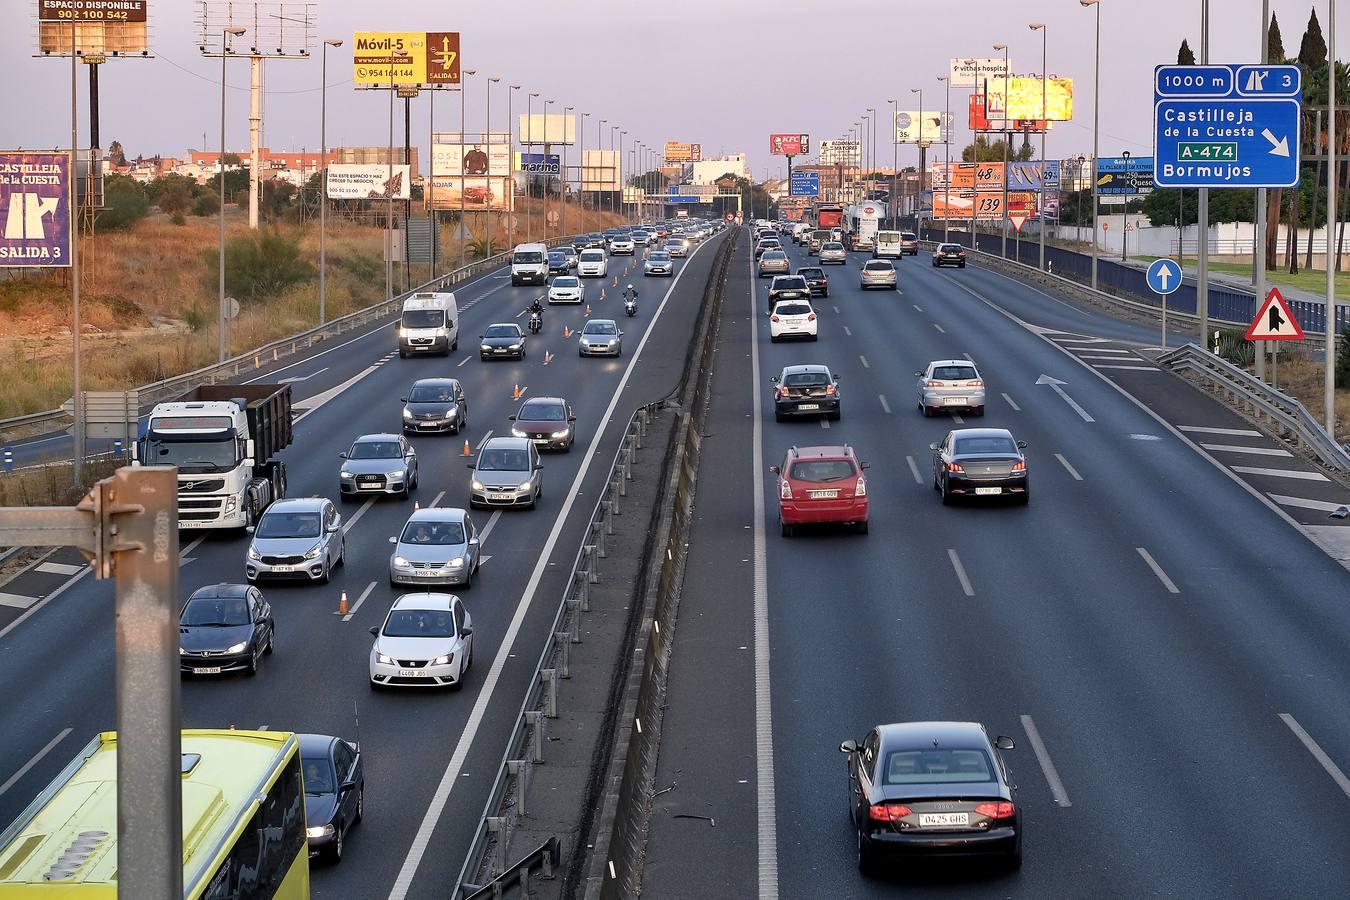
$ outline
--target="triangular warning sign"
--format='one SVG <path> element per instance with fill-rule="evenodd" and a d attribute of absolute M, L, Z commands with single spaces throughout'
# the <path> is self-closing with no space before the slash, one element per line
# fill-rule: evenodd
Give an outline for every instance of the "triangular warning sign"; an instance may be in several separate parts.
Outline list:
<path fill-rule="evenodd" d="M 1304 334 L 1292 313 L 1287 303 L 1277 288 L 1272 288 L 1262 306 L 1244 335 L 1247 340 L 1304 340 Z"/>
<path fill-rule="evenodd" d="M 1009 218 L 1016 232 L 1019 233 L 1024 224 L 1028 220 L 1029 216 L 1022 214 L 1018 214 L 1016 215 L 1010 215 Z"/>

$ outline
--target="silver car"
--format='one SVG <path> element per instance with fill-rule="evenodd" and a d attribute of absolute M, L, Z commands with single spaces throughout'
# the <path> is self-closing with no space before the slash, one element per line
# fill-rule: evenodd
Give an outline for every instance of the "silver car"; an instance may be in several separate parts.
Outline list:
<path fill-rule="evenodd" d="M 568 271 L 575 271 L 578 261 L 578 251 L 572 246 L 568 245 L 559 248 L 566 258 Z"/>
<path fill-rule="evenodd" d="M 897 288 L 897 273 L 893 264 L 889 260 L 876 259 L 865 262 L 860 273 L 860 287 L 864 290 L 874 287 L 882 287 L 892 289 Z"/>
<path fill-rule="evenodd" d="M 452 594 L 427 592 L 404 595 L 396 599 L 381 626 L 372 626 L 370 632 L 375 638 L 369 657 L 369 678 L 372 691 L 386 686 L 436 687 L 440 686 L 461 687 L 465 672 L 473 665 L 472 621 L 460 598 Z"/>
<path fill-rule="evenodd" d="M 985 383 L 974 363 L 965 359 L 932 361 L 924 371 L 915 373 L 918 379 L 918 405 L 925 416 L 930 417 L 940 410 L 969 410 L 974 416 L 983 416 L 984 412 L 986 393 Z"/>
<path fill-rule="evenodd" d="M 760 278 L 772 275 L 785 275 L 790 273 L 791 267 L 789 259 L 786 253 L 779 249 L 771 249 L 763 253 L 759 258 L 757 274 Z"/>
<path fill-rule="evenodd" d="M 585 285 L 579 277 L 572 275 L 561 275 L 554 278 L 550 284 L 547 297 L 548 304 L 565 303 L 574 303 L 579 304 L 585 301 Z"/>
<path fill-rule="evenodd" d="M 664 249 L 668 251 L 672 257 L 687 257 L 690 246 L 690 242 L 688 238 L 682 235 L 675 235 L 673 234 L 666 239 Z"/>
<path fill-rule="evenodd" d="M 614 319 L 591 319 L 586 322 L 579 336 L 578 348 L 580 357 L 598 355 L 619 357 L 622 352 L 621 339 L 623 335 Z"/>
<path fill-rule="evenodd" d="M 415 381 L 406 397 L 400 398 L 404 404 L 402 416 L 402 426 L 404 433 L 449 431 L 456 434 L 468 424 L 468 406 L 462 385 L 456 378 L 426 378 Z"/>
<path fill-rule="evenodd" d="M 844 264 L 846 261 L 846 252 L 842 244 L 837 241 L 830 241 L 822 243 L 819 252 L 819 259 L 822 264 L 831 263 Z"/>
<path fill-rule="evenodd" d="M 246 529 L 252 536 L 246 556 L 246 579 L 251 584 L 264 579 L 283 579 L 325 583 L 329 581 L 332 569 L 345 563 L 345 539 L 341 529 L 341 517 L 333 503 L 325 498 L 296 498 L 278 500 L 271 504 L 260 518 L 257 524 Z"/>
<path fill-rule="evenodd" d="M 612 255 L 633 255 L 635 251 L 635 241 L 630 235 L 617 235 L 610 240 L 609 247 L 609 253 Z"/>
<path fill-rule="evenodd" d="M 418 486 L 418 460 L 412 445 L 401 435 L 382 433 L 365 435 L 358 438 L 347 451 L 339 455 L 343 462 L 340 472 L 340 496 L 344 501 L 362 495 L 396 494 L 406 499 L 410 491 Z"/>
<path fill-rule="evenodd" d="M 479 451 L 477 462 L 467 464 L 472 471 L 470 505 L 474 507 L 497 506 L 533 508 L 542 494 L 542 464 L 533 442 L 526 438 L 508 437 L 495 437 L 488 440 Z"/>
<path fill-rule="evenodd" d="M 471 586 L 480 562 L 480 539 L 469 514 L 463 509 L 435 507 L 415 511 L 406 523 L 400 535 L 389 538 L 395 546 L 389 561 L 389 578 L 391 586 L 419 584 Z"/>
<path fill-rule="evenodd" d="M 644 261 L 644 276 L 671 276 L 673 272 L 673 261 L 670 253 L 663 251 L 651 251 Z"/>

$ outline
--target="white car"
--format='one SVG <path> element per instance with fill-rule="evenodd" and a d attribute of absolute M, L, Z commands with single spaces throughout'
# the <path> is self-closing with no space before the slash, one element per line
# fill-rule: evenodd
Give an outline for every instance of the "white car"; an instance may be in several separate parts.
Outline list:
<path fill-rule="evenodd" d="M 547 300 L 549 304 L 562 303 L 583 303 L 585 299 L 585 286 L 579 277 L 570 275 L 559 275 L 554 278 L 550 285 L 547 296 Z"/>
<path fill-rule="evenodd" d="M 630 235 L 617 235 L 610 240 L 609 251 L 611 255 L 633 255 L 635 251 L 635 241 Z"/>
<path fill-rule="evenodd" d="M 951 359 L 931 361 L 924 371 L 915 373 L 917 378 L 918 405 L 924 416 L 930 417 L 943 409 L 958 410 L 969 410 L 974 416 L 983 416 L 986 397 L 986 385 L 974 362 L 964 359 Z"/>
<path fill-rule="evenodd" d="M 819 253 L 819 257 L 821 264 L 834 263 L 842 265 L 846 263 L 847 258 L 845 249 L 842 243 L 835 241 L 822 243 Z"/>
<path fill-rule="evenodd" d="M 461 600 L 453 593 L 408 593 L 395 600 L 382 625 L 371 627 L 370 632 L 375 638 L 369 657 L 369 681 L 372 690 L 387 686 L 435 687 L 444 686 L 460 688 L 466 671 L 472 666 L 472 620 Z"/>
<path fill-rule="evenodd" d="M 597 249 L 588 249 L 582 251 L 579 257 L 577 272 L 580 277 L 597 277 L 602 278 L 607 276 L 607 257 L 605 251 Z"/>
<path fill-rule="evenodd" d="M 770 317 L 770 336 L 772 343 L 788 338 L 805 338 L 813 341 L 818 340 L 817 317 L 809 301 L 804 299 L 783 300 L 775 304 Z"/>

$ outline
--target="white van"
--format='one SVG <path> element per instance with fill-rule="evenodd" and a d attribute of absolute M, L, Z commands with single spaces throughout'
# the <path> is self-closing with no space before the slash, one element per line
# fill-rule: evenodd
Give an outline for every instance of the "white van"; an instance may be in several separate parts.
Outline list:
<path fill-rule="evenodd" d="M 598 249 L 587 249 L 580 252 L 578 266 L 578 275 L 583 278 L 594 277 L 607 277 L 607 257 L 605 251 Z"/>
<path fill-rule="evenodd" d="M 447 355 L 458 347 L 458 311 L 455 295 L 451 292 L 418 292 L 405 300 L 397 327 L 399 355 L 404 358 L 411 354 L 438 353 Z"/>
<path fill-rule="evenodd" d="M 873 253 L 873 258 L 891 258 L 899 260 L 903 253 L 903 246 L 901 232 L 883 230 L 877 232 L 875 246 Z"/>
<path fill-rule="evenodd" d="M 519 285 L 525 283 L 533 283 L 546 284 L 548 277 L 548 247 L 543 243 L 526 243 L 515 246 L 511 261 L 511 285 Z"/>

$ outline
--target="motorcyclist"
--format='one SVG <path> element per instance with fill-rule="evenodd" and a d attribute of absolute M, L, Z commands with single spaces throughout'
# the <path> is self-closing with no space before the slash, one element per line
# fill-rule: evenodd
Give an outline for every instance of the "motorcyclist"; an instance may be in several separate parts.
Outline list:
<path fill-rule="evenodd" d="M 532 301 L 528 309 L 529 312 L 533 314 L 538 314 L 542 315 L 543 307 L 540 298 L 536 296 Z"/>
<path fill-rule="evenodd" d="M 638 293 L 631 283 L 626 286 L 623 295 L 625 311 L 627 315 L 632 316 L 636 314 L 637 310 L 637 301 Z"/>

